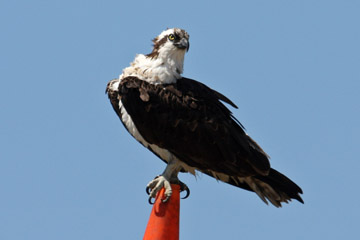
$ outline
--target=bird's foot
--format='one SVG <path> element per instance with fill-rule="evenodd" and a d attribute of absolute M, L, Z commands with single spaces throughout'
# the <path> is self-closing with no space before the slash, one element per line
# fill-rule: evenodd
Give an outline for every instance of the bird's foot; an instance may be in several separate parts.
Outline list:
<path fill-rule="evenodd" d="M 171 196 L 172 194 L 172 190 L 170 181 L 168 179 L 161 175 L 159 175 L 149 182 L 146 188 L 146 191 L 149 196 L 149 200 L 148 200 L 150 204 L 153 204 L 152 199 L 156 197 L 157 193 L 164 187 L 165 189 L 164 196 L 166 197 L 161 201 L 163 202 L 167 202 Z M 177 179 L 176 181 L 172 181 L 172 183 L 175 183 L 180 185 L 180 192 L 185 191 L 186 191 L 186 195 L 181 199 L 185 199 L 190 195 L 190 191 L 188 187 L 183 183 Z"/>
<path fill-rule="evenodd" d="M 167 202 L 172 194 L 172 190 L 171 186 L 170 181 L 163 176 L 160 175 L 156 177 L 151 181 L 149 182 L 146 188 L 146 191 L 149 195 L 149 203 L 152 204 L 151 199 L 156 197 L 157 193 L 164 187 L 165 189 L 164 196 L 166 197 L 161 201 L 163 202 Z"/>

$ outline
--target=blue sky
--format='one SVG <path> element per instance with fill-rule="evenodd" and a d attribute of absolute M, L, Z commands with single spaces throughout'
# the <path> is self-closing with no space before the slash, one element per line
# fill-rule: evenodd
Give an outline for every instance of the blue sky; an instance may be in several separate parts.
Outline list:
<path fill-rule="evenodd" d="M 232 187 L 201 175 L 197 178 L 183 173 L 179 178 L 191 188 L 191 197 L 181 201 L 180 239 L 356 239 L 360 211 L 358 182 L 359 164 L 360 106 L 360 3 L 356 1 L 222 1 L 215 3 L 204 1 L 44 1 L 2 1 L 0 3 L 0 218 L 0 240 L 38 239 L 141 239 L 151 210 L 145 191 L 147 182 L 164 170 L 164 164 L 130 137 L 113 111 L 104 92 L 107 81 L 118 76 L 133 59 L 136 53 L 150 53 L 152 39 L 167 27 L 178 27 L 186 29 L 190 35 L 191 48 L 185 59 L 185 76 L 196 79 L 223 93 L 240 107 L 232 112 L 242 123 L 250 134 L 271 157 L 272 166 L 287 175 L 303 188 L 305 205 L 294 202 L 279 209 L 264 204 L 255 194 Z"/>

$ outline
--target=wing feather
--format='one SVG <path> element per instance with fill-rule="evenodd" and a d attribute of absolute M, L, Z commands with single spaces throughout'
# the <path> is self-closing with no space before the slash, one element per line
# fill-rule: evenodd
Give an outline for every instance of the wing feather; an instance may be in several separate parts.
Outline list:
<path fill-rule="evenodd" d="M 127 77 L 120 82 L 119 91 L 123 105 L 132 118 L 138 130 L 147 142 L 168 150 L 188 165 L 204 171 L 209 170 L 220 172 L 232 176 L 243 176 L 266 175 L 270 169 L 268 158 L 264 152 L 244 131 L 242 126 L 236 122 L 230 111 L 220 100 L 236 107 L 230 100 L 221 94 L 194 80 L 183 78 L 178 80 L 176 84 L 162 85 L 153 85 L 134 77 Z"/>

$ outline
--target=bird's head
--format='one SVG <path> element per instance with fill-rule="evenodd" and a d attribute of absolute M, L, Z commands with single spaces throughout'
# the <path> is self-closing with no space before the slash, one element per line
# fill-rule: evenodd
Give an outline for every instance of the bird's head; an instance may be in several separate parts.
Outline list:
<path fill-rule="evenodd" d="M 158 36 L 153 39 L 153 47 L 154 45 L 153 51 L 146 57 L 155 58 L 159 58 L 157 57 L 166 58 L 180 56 L 184 56 L 185 52 L 189 50 L 189 34 L 185 30 L 177 28 L 172 28 L 164 31 Z"/>
<path fill-rule="evenodd" d="M 120 78 L 124 78 L 128 76 L 136 76 L 141 79 L 153 83 L 168 84 L 173 83 L 180 79 L 183 72 L 184 57 L 189 48 L 189 36 L 186 31 L 178 28 L 172 28 L 164 31 L 152 41 L 154 46 L 152 53 L 146 55 L 142 54 L 138 54 L 130 66 L 124 69 L 120 77 Z"/>

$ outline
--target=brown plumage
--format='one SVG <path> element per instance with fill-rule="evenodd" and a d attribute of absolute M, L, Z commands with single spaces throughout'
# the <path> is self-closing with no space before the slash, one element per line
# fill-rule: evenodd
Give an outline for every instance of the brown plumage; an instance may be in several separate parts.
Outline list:
<path fill-rule="evenodd" d="M 293 198 L 303 203 L 300 195 L 303 191 L 288 178 L 270 167 L 267 154 L 261 149 L 259 145 L 246 134 L 241 124 L 235 118 L 230 111 L 221 101 L 226 102 L 237 109 L 236 105 L 223 95 L 196 81 L 186 78 L 182 78 L 171 84 L 151 84 L 136 77 L 130 76 L 121 80 L 117 89 L 113 89 L 110 82 L 107 89 L 108 95 L 114 109 L 121 118 L 119 107 L 119 100 L 131 117 L 138 131 L 147 142 L 167 150 L 189 166 L 210 176 L 238 187 L 255 192 L 267 203 L 267 199 L 277 207 L 281 206 L 281 202 L 287 202 Z"/>

